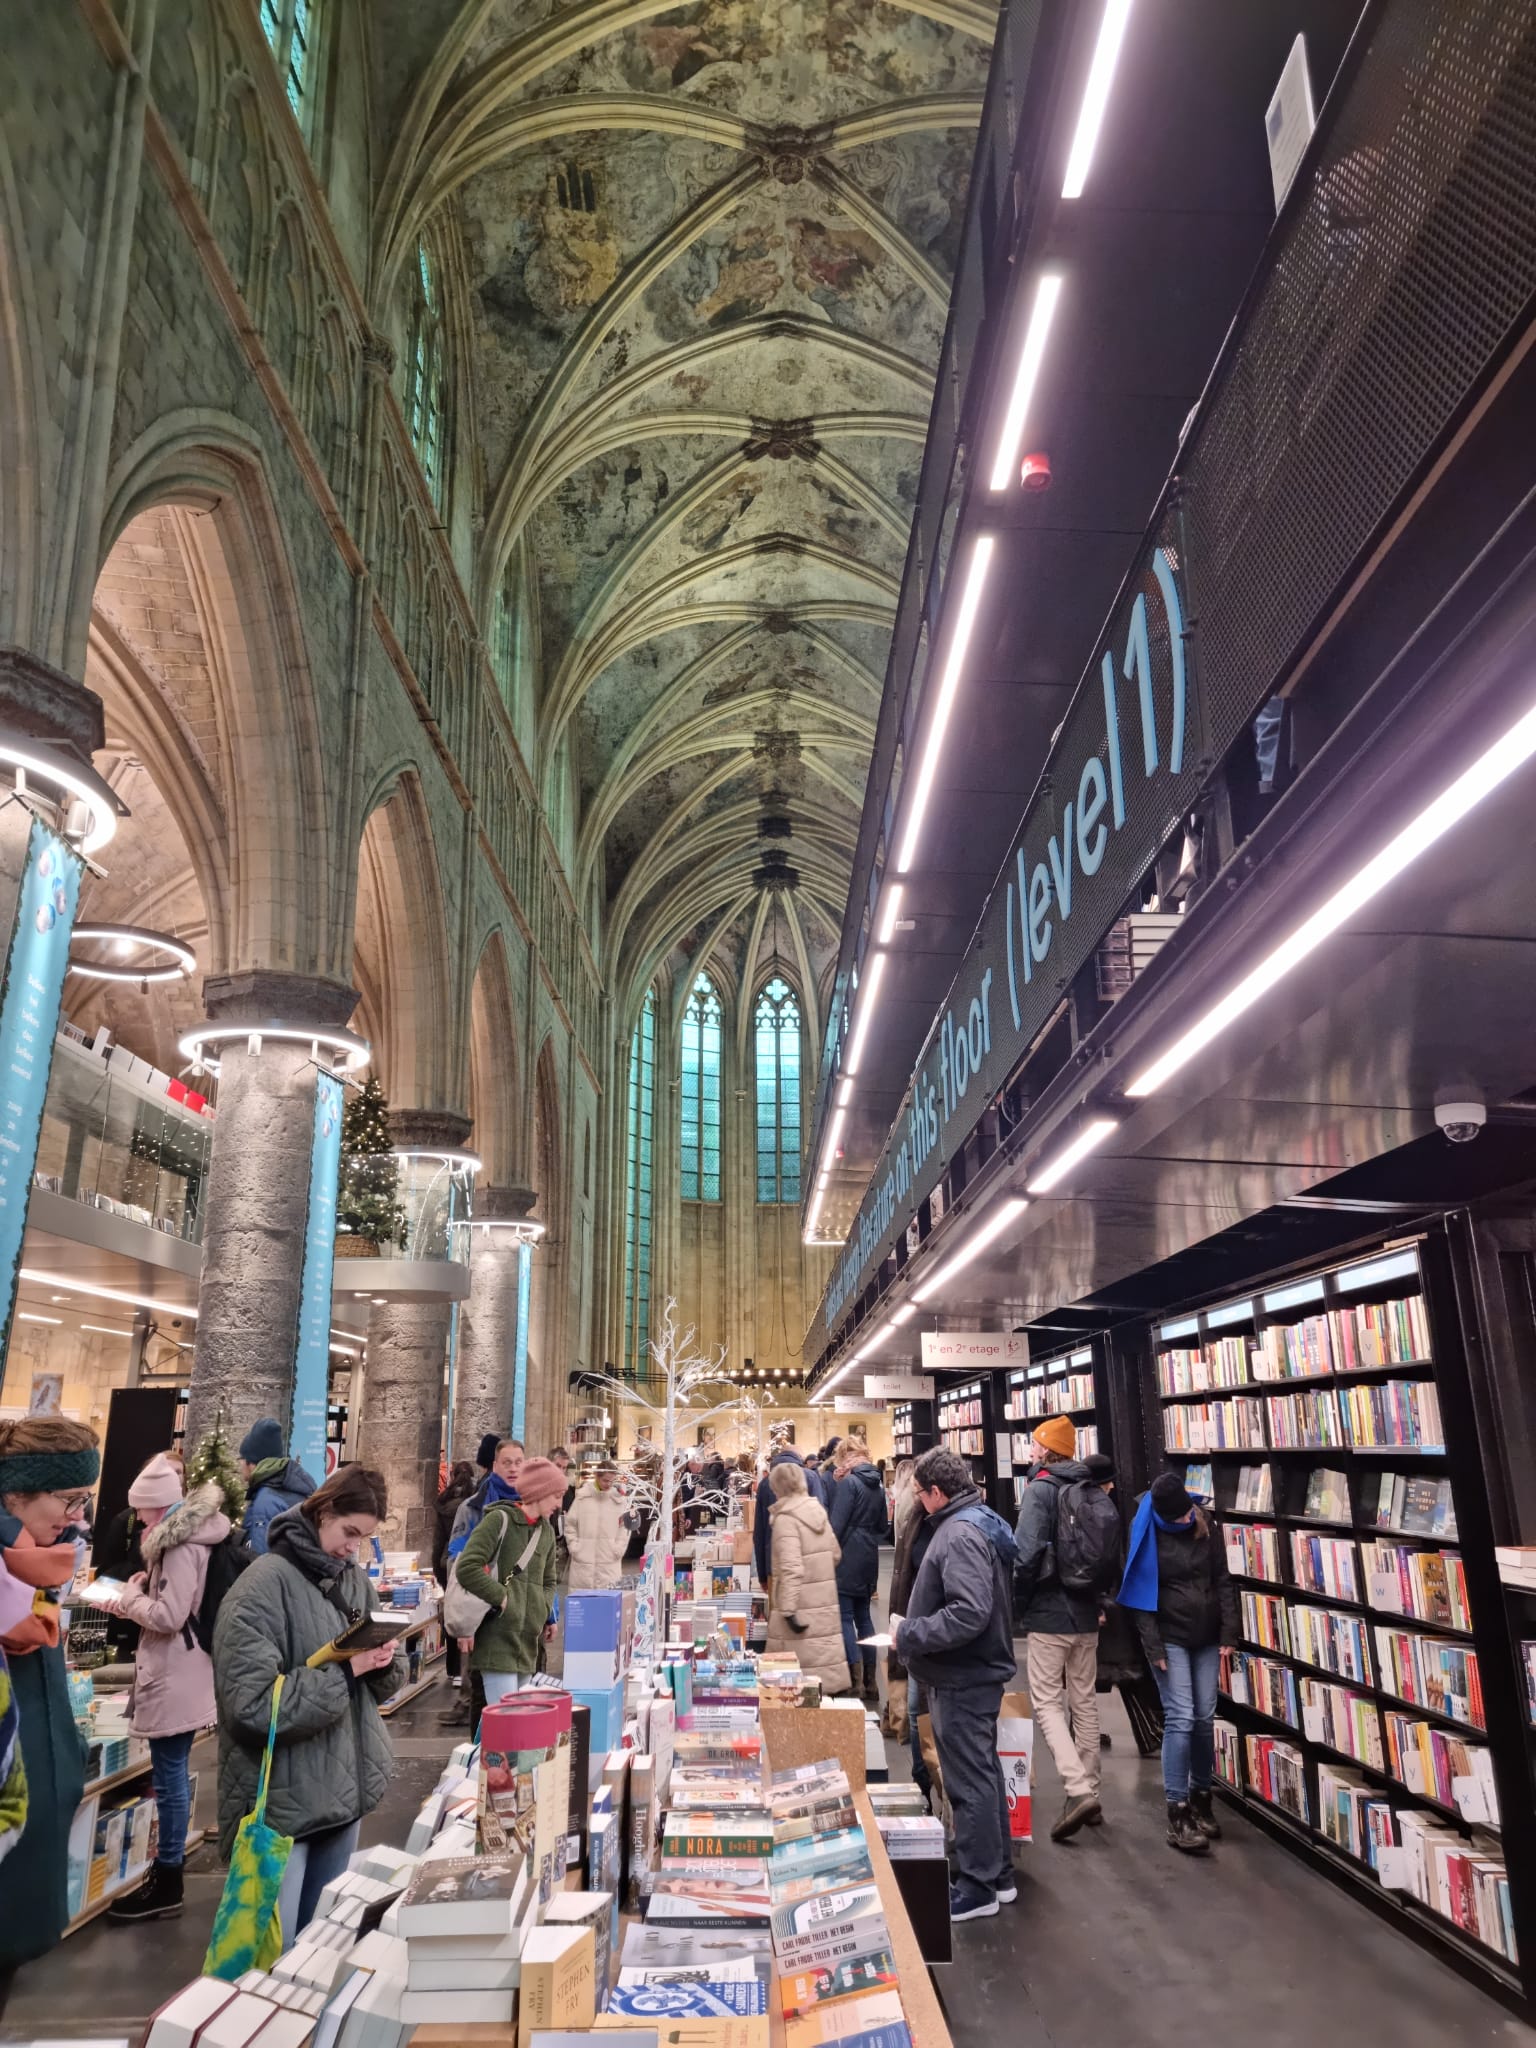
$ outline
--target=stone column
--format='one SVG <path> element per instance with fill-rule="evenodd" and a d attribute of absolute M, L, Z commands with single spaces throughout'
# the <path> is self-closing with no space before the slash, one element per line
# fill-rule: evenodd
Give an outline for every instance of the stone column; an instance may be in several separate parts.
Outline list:
<path fill-rule="evenodd" d="M 379 1300 L 370 1309 L 367 1359 L 357 1453 L 360 1462 L 382 1473 L 388 1485 L 391 1525 L 389 1548 L 417 1549 L 429 1557 L 442 1442 L 447 1353 L 452 1324 L 453 1303 L 429 1298 L 409 1301 Z M 402 1147 L 461 1149 L 470 1135 L 470 1120 L 452 1111 L 401 1110 L 391 1116 L 392 1134 Z M 361 1266 L 361 1273 L 388 1290 L 389 1262 Z"/>
<path fill-rule="evenodd" d="M 481 1185 L 475 1193 L 474 1218 L 477 1224 L 506 1226 L 470 1230 L 470 1294 L 460 1313 L 454 1418 L 453 1458 L 472 1458 L 483 1434 L 489 1431 L 507 1435 L 511 1427 L 518 1320 L 519 1251 L 522 1234 L 515 1226 L 528 1221 L 536 1196 L 530 1188 Z"/>
<path fill-rule="evenodd" d="M 221 1048 L 215 1131 L 206 1204 L 198 1321 L 187 1425 L 187 1446 L 194 1447 L 221 1412 L 235 1444 L 254 1420 L 275 1415 L 287 1433 L 291 1419 L 317 1077 L 308 1045 L 267 1039 L 255 1055 L 239 1040 Z M 341 1029 L 356 1005 L 356 991 L 331 979 L 257 968 L 204 980 L 204 999 L 210 1021 Z"/>
<path fill-rule="evenodd" d="M 92 752 L 103 745 L 103 709 L 98 695 L 34 654 L 15 646 L 0 646 L 0 726 L 17 744 L 59 761 L 62 769 L 99 787 L 105 802 L 111 793 L 93 769 Z M 25 860 L 31 819 L 25 805 L 6 802 L 0 810 L 0 947 L 8 948 Z M 33 795 L 50 802 L 60 792 L 33 776 L 29 781 Z M 9 790 L 16 777 L 15 765 L 0 760 L 0 795 Z"/>

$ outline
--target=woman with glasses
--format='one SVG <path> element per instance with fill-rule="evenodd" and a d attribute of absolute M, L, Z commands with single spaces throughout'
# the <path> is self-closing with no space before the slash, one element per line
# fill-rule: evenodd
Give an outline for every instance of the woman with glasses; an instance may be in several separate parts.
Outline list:
<path fill-rule="evenodd" d="M 75 1535 L 88 1516 L 100 1462 L 94 1431 L 60 1416 L 30 1416 L 0 1423 L 0 1554 L 11 1577 L 34 1589 L 32 1609 L 2 1638 L 20 1721 L 21 1748 L 28 1786 L 27 1820 L 16 1849 L 0 1866 L 0 1987 L 11 1970 L 53 1948 L 68 1921 L 67 1849 L 71 1824 L 84 1789 L 84 1747 L 73 1717 L 61 1640 L 59 1596 L 76 1572 Z"/>

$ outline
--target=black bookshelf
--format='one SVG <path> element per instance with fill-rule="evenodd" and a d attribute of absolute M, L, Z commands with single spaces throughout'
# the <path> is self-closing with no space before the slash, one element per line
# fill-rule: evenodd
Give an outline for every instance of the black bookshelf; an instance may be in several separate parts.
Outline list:
<path fill-rule="evenodd" d="M 1526 1596 L 1527 1626 L 1513 1628 L 1497 1586 L 1478 1433 L 1443 1238 L 1432 1236 L 1258 1287 L 1249 1295 L 1169 1317 L 1153 1327 L 1147 1409 L 1163 1459 L 1210 1499 L 1244 1613 L 1244 1643 L 1224 1660 L 1218 1720 L 1218 1773 L 1224 1793 L 1266 1828 L 1467 1974 L 1528 2011 L 1527 1969 L 1536 1968 L 1528 1851 L 1536 1746 L 1515 1639 L 1536 1636 L 1536 1596 Z M 1417 1645 L 1424 1662 L 1416 1700 L 1405 1700 L 1379 1631 Z M 1418 1743 L 1394 1756 L 1388 1719 L 1400 1715 L 1443 1767 L 1409 1784 Z M 1435 1888 L 1436 1847 L 1463 1908 L 1469 1881 L 1483 1910 L 1479 1925 L 1454 1918 Z M 1417 1894 L 1405 1847 L 1419 1829 L 1430 1837 L 1428 1897 Z M 1325 1824 L 1324 1793 L 1360 1822 L 1354 1848 Z M 1371 1545 L 1393 1553 L 1375 1579 L 1366 1564 Z M 1476 1785 L 1450 1787 L 1446 1763 L 1454 1758 Z M 1277 1602 L 1283 1635 L 1261 1620 L 1264 1600 Z M 1342 1644 L 1358 1657 L 1358 1676 L 1340 1669 Z M 1480 1818 L 1485 1798 L 1503 1826 Z"/>
<path fill-rule="evenodd" d="M 890 1414 L 894 1459 L 919 1456 L 937 1442 L 935 1415 L 936 1402 L 927 1399 L 893 1403 Z"/>
<path fill-rule="evenodd" d="M 935 1441 L 965 1457 L 983 1498 L 997 1508 L 999 1485 L 996 1434 L 1003 1427 L 999 1419 L 1001 1375 L 985 1373 L 957 1376 L 938 1388 L 935 1404 Z"/>
<path fill-rule="evenodd" d="M 999 1478 L 1012 1512 L 1016 1514 L 1028 1479 L 1031 1433 L 1040 1419 L 1065 1413 L 1077 1431 L 1076 1454 L 1080 1457 L 1107 1447 L 1102 1439 L 1095 1344 L 1084 1343 L 1006 1373 L 998 1429 L 1011 1437 L 1010 1469 L 1005 1473 L 999 1457 Z"/>

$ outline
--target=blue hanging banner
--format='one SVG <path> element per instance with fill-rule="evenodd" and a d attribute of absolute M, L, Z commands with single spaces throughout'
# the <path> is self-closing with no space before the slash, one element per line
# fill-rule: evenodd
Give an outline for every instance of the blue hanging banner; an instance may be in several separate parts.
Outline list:
<path fill-rule="evenodd" d="M 528 1360 L 528 1331 L 531 1295 L 532 1246 L 524 1240 L 518 1247 L 517 1322 L 514 1361 L 513 1403 L 510 1434 L 519 1441 L 523 1441 L 525 1428 Z"/>
<path fill-rule="evenodd" d="M 325 1479 L 334 1249 L 343 1110 L 343 1083 L 331 1074 L 319 1073 L 317 1079 L 289 1454 L 319 1483 Z"/>
<path fill-rule="evenodd" d="M 63 839 L 35 819 L 31 826 L 0 1002 L 0 1274 L 5 1292 L 1 1349 L 9 1339 L 29 1200 L 82 871 L 81 860 Z"/>

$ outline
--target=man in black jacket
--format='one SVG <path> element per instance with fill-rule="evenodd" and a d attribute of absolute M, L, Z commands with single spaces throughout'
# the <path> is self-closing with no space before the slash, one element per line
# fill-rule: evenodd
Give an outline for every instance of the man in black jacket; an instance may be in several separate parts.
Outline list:
<path fill-rule="evenodd" d="M 932 1727 L 954 1826 L 956 1880 L 951 1889 L 951 1920 L 991 1917 L 1018 1896 L 1011 1855 L 1007 1797 L 997 1749 L 997 1725 L 1004 1691 L 1016 1673 L 1011 1624 L 1011 1584 L 1017 1545 L 1006 1523 L 985 1505 L 961 1456 L 945 1448 L 934 1448 L 916 1460 L 913 1489 L 930 1520 L 905 1617 L 892 1613 L 889 1630 L 907 1668 L 926 1690 Z"/>

